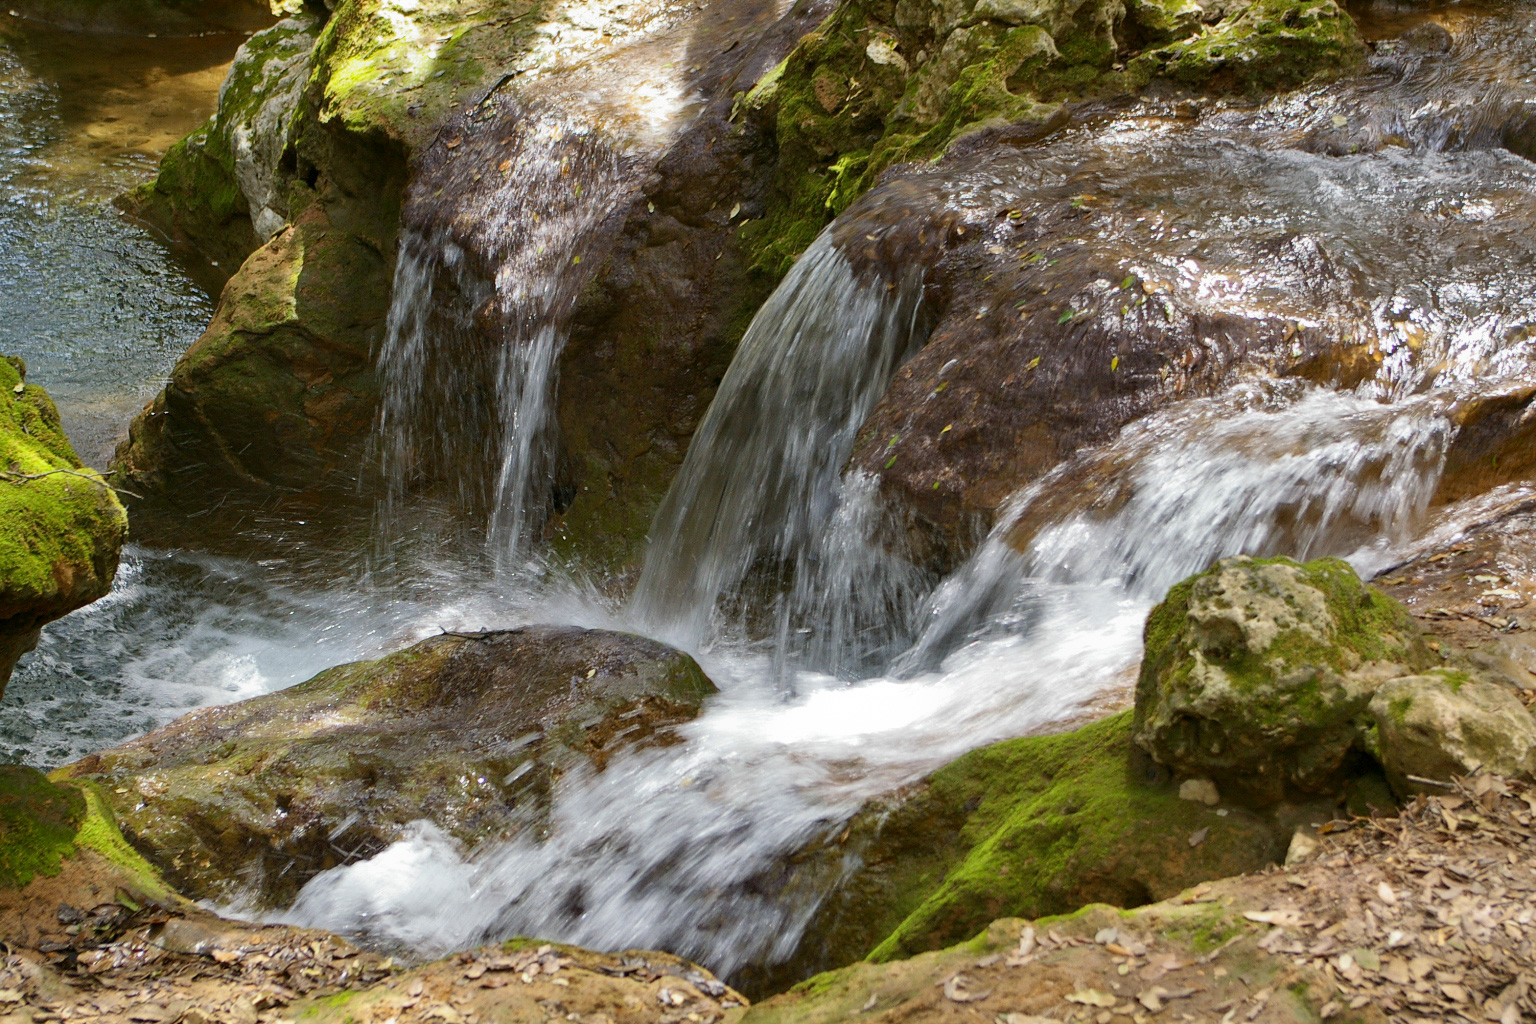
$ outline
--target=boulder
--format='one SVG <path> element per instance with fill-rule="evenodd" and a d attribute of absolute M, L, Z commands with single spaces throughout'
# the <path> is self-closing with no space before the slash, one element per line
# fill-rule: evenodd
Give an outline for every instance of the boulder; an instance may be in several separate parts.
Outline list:
<path fill-rule="evenodd" d="M 601 770 L 617 751 L 676 741 L 670 727 L 694 717 L 714 687 L 688 654 L 627 634 L 570 627 L 531 626 L 503 632 L 440 635 L 378 660 L 343 665 L 283 691 L 231 705 L 197 711 L 153 733 L 60 769 L 63 778 L 101 781 L 129 838 L 179 889 L 197 898 L 244 899 L 262 907 L 285 903 L 321 869 L 371 856 L 402 836 L 408 823 L 426 818 L 467 845 L 544 827 L 555 780 L 567 770 Z"/>
<path fill-rule="evenodd" d="M 1357 749 L 1375 690 L 1386 680 L 1430 666 L 1432 657 L 1407 611 L 1389 597 L 1361 583 L 1350 565 L 1333 558 L 1298 564 L 1289 560 L 1235 557 L 1177 585 L 1149 615 L 1145 633 L 1145 653 L 1136 693 L 1135 736 L 1138 745 L 1181 777 L 1205 777 L 1214 780 L 1222 792 L 1236 794 L 1256 805 L 1273 804 L 1292 792 L 1316 794 L 1331 791 L 1342 778 L 1351 752 Z"/>
<path fill-rule="evenodd" d="M 1398 793 L 1440 790 L 1417 780 L 1443 781 L 1481 771 L 1509 777 L 1530 777 L 1536 773 L 1536 721 L 1509 687 L 1456 670 L 1443 669 L 1391 680 L 1380 685 L 1369 706 L 1375 729 L 1368 741 Z"/>
<path fill-rule="evenodd" d="M 902 162 L 932 159 L 976 132 L 1003 129 L 1048 123 L 1068 102 L 1127 95 L 1159 77 L 1210 90 L 1288 87 L 1314 77 L 1336 76 L 1362 63 L 1366 51 L 1349 16 L 1332 0 L 1247 0 L 1208 6 L 1214 27 L 1204 25 L 1205 9 L 1186 0 L 947 0 L 931 3 L 846 1 L 743 101 L 746 109 L 772 125 L 777 145 L 774 185 L 763 219 L 742 231 L 759 267 L 780 276 L 827 222 L 873 185 L 883 170 Z"/>
<path fill-rule="evenodd" d="M 220 93 L 216 112 L 207 122 L 173 146 L 162 159 L 157 177 L 122 197 L 120 204 L 129 215 L 150 224 L 176 243 L 197 252 L 215 280 L 226 281 L 258 246 L 271 238 L 287 219 L 289 176 L 281 171 L 281 158 L 293 140 L 301 90 L 312 69 L 318 23 L 313 16 L 289 18 L 252 36 L 238 49 Z"/>
<path fill-rule="evenodd" d="M 1070 912 L 1095 901 L 1129 908 L 1165 898 L 1201 881 L 1256 870 L 1279 859 L 1289 834 L 1259 815 L 1231 806 L 1218 808 L 1180 798 L 1177 785 L 1132 746 L 1130 712 L 1123 712 L 1068 733 L 1008 740 L 966 754 L 908 791 L 871 803 L 824 848 L 805 851 L 796 858 L 801 873 L 825 872 L 830 891 L 816 911 L 793 958 L 770 969 L 765 976 L 737 979 L 748 993 L 776 992 L 797 978 L 865 958 L 884 962 L 949 945 L 974 935 L 1000 915 L 1035 916 Z"/>
<path fill-rule="evenodd" d="M 35 645 L 40 626 L 105 595 L 111 587 L 127 528 L 126 514 L 113 491 L 99 475 L 83 466 L 62 431 L 58 412 L 43 388 L 25 382 L 25 366 L 20 359 L 0 359 L 0 512 L 0 695 L 18 658 Z"/>

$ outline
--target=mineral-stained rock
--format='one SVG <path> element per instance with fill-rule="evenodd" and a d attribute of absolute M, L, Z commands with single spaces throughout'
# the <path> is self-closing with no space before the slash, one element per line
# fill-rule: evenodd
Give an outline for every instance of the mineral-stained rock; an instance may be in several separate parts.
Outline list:
<path fill-rule="evenodd" d="M 1359 739 L 1373 695 L 1382 681 L 1428 665 L 1432 656 L 1407 611 L 1391 599 L 1362 583 L 1345 562 L 1326 558 L 1300 565 L 1285 559 L 1230 558 L 1174 587 L 1149 616 L 1135 711 L 1136 743 L 1180 776 L 1210 777 L 1220 788 L 1258 804 L 1274 803 L 1293 790 L 1317 794 L 1337 781 Z"/>
<path fill-rule="evenodd" d="M 1398 792 L 1441 791 L 1414 779 L 1444 780 L 1481 771 L 1512 777 L 1536 774 L 1536 720 L 1508 687 L 1458 671 L 1439 669 L 1423 675 L 1401 677 L 1382 684 L 1369 704 L 1375 727 L 1370 743 Z"/>
<path fill-rule="evenodd" d="M 441 635 L 379 660 L 339 666 L 287 690 L 224 707 L 200 710 L 142 738 L 85 759 L 60 771 L 67 778 L 100 780 L 108 790 L 126 834 L 181 890 L 200 898 L 245 896 L 265 905 L 283 902 L 319 870 L 377 853 L 414 820 L 427 819 L 468 844 L 543 826 L 554 779 L 579 765 L 599 771 L 618 749 L 672 742 L 669 727 L 694 716 L 714 687 L 688 655 L 637 636 L 571 627 L 533 626 L 505 632 Z"/>
<path fill-rule="evenodd" d="M 741 980 L 747 991 L 775 991 L 783 981 L 860 959 L 891 960 L 944 946 L 980 932 L 996 915 L 1065 913 L 1096 901 L 1131 907 L 1169 896 L 1197 882 L 1258 869 L 1284 854 L 1283 838 L 1267 820 L 1238 808 L 1216 808 L 1179 799 L 1178 787 L 1131 745 L 1131 715 L 1127 711 L 1068 733 L 1006 741 L 974 751 L 949 764 L 911 790 L 869 805 L 823 854 L 809 850 L 800 862 L 814 865 L 824 858 L 838 882 L 817 911 L 793 960 L 774 967 L 772 977 Z"/>
<path fill-rule="evenodd" d="M 25 370 L 21 360 L 0 359 L 0 508 L 0 695 L 18 658 L 35 644 L 40 626 L 106 594 L 110 588 L 127 528 L 126 514 L 115 495 L 97 473 L 83 467 L 63 433 L 57 410 L 43 388 L 24 382 Z"/>

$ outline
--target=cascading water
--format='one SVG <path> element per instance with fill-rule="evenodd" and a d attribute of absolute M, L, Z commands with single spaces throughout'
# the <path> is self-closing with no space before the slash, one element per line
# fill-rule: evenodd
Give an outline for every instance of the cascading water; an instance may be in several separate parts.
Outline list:
<path fill-rule="evenodd" d="M 653 523 L 644 569 L 630 603 L 638 620 L 685 645 L 694 647 L 720 628 L 720 602 L 761 600 L 768 587 L 747 597 L 743 592 L 753 573 L 793 580 L 789 593 L 774 598 L 781 652 L 792 646 L 790 632 L 815 639 L 814 662 L 831 668 L 865 662 L 889 642 L 889 624 L 904 619 L 905 606 L 922 583 L 897 563 L 873 554 L 879 502 L 868 483 L 842 481 L 841 473 L 859 428 L 898 367 L 922 342 L 923 264 L 908 262 L 883 272 L 872 264 L 856 267 L 838 244 L 841 233 L 861 243 L 878 242 L 887 229 L 853 212 L 846 223 L 822 232 L 754 318 Z M 858 576 L 858 598 L 846 588 Z"/>
<path fill-rule="evenodd" d="M 1529 318 L 1529 243 L 1490 214 L 1503 202 L 1519 211 L 1531 166 L 1506 152 L 1391 151 L 1334 157 L 1293 147 L 1302 126 L 1331 125 L 1339 109 L 1403 110 L 1400 94 L 1351 88 L 1222 112 L 1192 124 L 1131 116 L 1035 149 L 1000 153 L 931 187 L 927 218 L 959 206 L 992 211 L 1091 193 L 1128 211 L 1112 225 L 1138 278 L 1173 278 L 1218 305 L 1304 321 L 1310 307 L 1382 355 L 1353 395 L 1258 375 L 1130 424 L 1112 443 L 1077 455 L 1020 494 L 973 558 L 923 602 L 924 578 L 894 589 L 876 480 L 842 470 L 864 417 L 924 333 L 921 274 L 935 258 L 860 260 L 860 238 L 886 246 L 872 196 L 817 241 L 755 319 L 656 521 L 643 578 L 619 627 L 635 623 L 690 645 L 723 691 L 674 747 L 617 756 L 604 771 L 560 780 L 548 838 L 523 837 L 466 851 L 427 827 L 374 859 L 317 876 L 287 918 L 434 952 L 519 932 L 601 947 L 662 946 L 730 975 L 786 957 L 833 879 L 809 880 L 786 868 L 792 852 L 844 821 L 866 799 L 906 783 L 968 748 L 1056 723 L 1097 696 L 1124 691 L 1136 667 L 1146 610 L 1177 579 L 1231 553 L 1347 556 L 1369 572 L 1420 525 L 1457 429 L 1450 414 L 1456 397 L 1529 372 L 1531 347 L 1508 330 Z M 762 643 L 743 643 L 731 617 L 773 616 Z M 920 639 L 894 660 L 891 641 L 916 625 Z M 883 615 L 883 641 L 871 644 L 860 630 Z M 1478 241 L 1454 267 L 1443 254 Z M 844 653 L 813 650 L 831 637 Z"/>
<path fill-rule="evenodd" d="M 559 356 L 577 299 L 591 276 L 604 225 L 635 188 L 628 160 L 596 130 L 546 111 L 529 110 L 504 97 L 492 97 L 442 131 L 414 179 L 403 218 L 406 224 L 379 366 L 384 388 L 379 421 L 380 457 L 385 478 L 384 524 L 386 532 L 408 528 L 408 512 L 422 489 L 434 492 L 486 534 L 492 556 L 499 564 L 516 565 L 537 539 L 553 502 L 558 451 L 553 405 Z"/>

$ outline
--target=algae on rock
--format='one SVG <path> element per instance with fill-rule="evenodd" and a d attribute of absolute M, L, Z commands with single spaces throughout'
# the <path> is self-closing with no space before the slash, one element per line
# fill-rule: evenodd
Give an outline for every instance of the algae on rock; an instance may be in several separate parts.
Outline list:
<path fill-rule="evenodd" d="M 1389 597 L 1361 583 L 1350 565 L 1338 559 L 1321 559 L 1301 565 L 1288 560 L 1233 557 L 1175 586 L 1147 617 L 1145 652 L 1136 698 L 1136 742 L 1181 777 L 1211 777 L 1222 787 L 1261 805 L 1280 801 L 1288 792 L 1320 793 L 1339 781 L 1352 751 L 1360 750 L 1359 736 L 1373 695 L 1383 681 L 1431 665 L 1433 659 L 1409 613 Z"/>
<path fill-rule="evenodd" d="M 372 856 L 403 835 L 408 824 L 425 818 L 466 844 L 544 828 L 556 779 L 579 764 L 601 769 L 618 750 L 675 742 L 671 727 L 696 715 L 714 687 L 688 654 L 627 634 L 570 627 L 532 626 L 504 632 L 443 634 L 381 659 L 339 666 L 289 689 L 231 705 L 196 711 L 150 734 L 60 769 L 59 777 L 102 781 L 131 841 L 182 890 L 198 898 L 246 898 L 266 907 L 289 901 L 309 878 L 328 867 Z"/>
<path fill-rule="evenodd" d="M 777 146 L 775 192 L 765 217 L 745 227 L 742 234 L 760 269 L 779 277 L 826 223 L 896 163 L 939 157 L 964 136 L 994 128 L 997 141 L 1018 141 L 1061 123 L 1064 103 L 1131 93 L 1162 77 L 1195 88 L 1256 90 L 1284 88 L 1346 72 L 1362 62 L 1366 51 L 1350 18 L 1334 0 L 1240 0 L 1213 10 L 1217 23 L 1207 31 L 1204 9 L 1189 0 L 974 0 L 843 0 L 835 12 L 794 50 L 775 73 L 741 99 L 745 112 L 772 122 Z"/>
<path fill-rule="evenodd" d="M 63 433 L 56 408 L 42 387 L 24 382 L 25 366 L 19 359 L 0 359 L 0 496 L 0 695 L 18 658 L 35 644 L 40 626 L 105 595 L 110 589 L 127 529 L 126 514 L 113 491 L 99 475 L 83 466 Z"/>
<path fill-rule="evenodd" d="M 781 982 L 863 958 L 884 962 L 947 946 L 975 934 L 998 916 L 1066 913 L 1093 902 L 1133 907 L 1169 896 L 1198 882 L 1259 869 L 1283 854 L 1281 838 L 1270 822 L 1240 809 L 1211 807 L 1179 798 L 1177 788 L 1131 744 L 1131 714 L 1126 711 L 1067 733 L 1005 741 L 967 753 L 910 790 L 865 807 L 835 844 L 801 858 L 832 872 L 834 886 L 815 914 L 794 957 L 751 989 L 772 991 Z"/>

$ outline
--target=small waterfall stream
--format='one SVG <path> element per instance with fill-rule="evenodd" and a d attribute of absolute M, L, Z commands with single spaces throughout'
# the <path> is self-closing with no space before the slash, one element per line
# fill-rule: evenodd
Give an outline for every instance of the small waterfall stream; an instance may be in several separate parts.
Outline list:
<path fill-rule="evenodd" d="M 512 568 L 530 553 L 553 503 L 558 450 L 553 408 L 558 362 L 576 300 L 591 277 L 605 224 L 635 188 L 627 158 L 593 127 L 495 96 L 443 130 L 412 184 L 379 369 L 384 382 L 378 433 L 386 489 L 383 523 L 386 533 L 408 528 L 416 493 L 424 488 L 483 530 L 493 561 Z"/>
<path fill-rule="evenodd" d="M 1027 150 L 1001 153 L 920 179 L 901 202 L 925 193 L 930 223 L 963 210 L 1024 209 L 1088 194 L 1120 211 L 1097 240 L 1141 279 L 1177 281 L 1216 307 L 1304 320 L 1310 307 L 1381 357 L 1352 390 L 1242 372 L 1219 394 L 1173 404 L 1127 426 L 1110 442 L 1075 455 L 1018 493 L 968 562 L 941 583 L 905 564 L 873 477 L 844 469 L 865 418 L 930 329 L 924 277 L 937 255 L 893 259 L 896 220 L 880 215 L 880 193 L 858 203 L 815 242 L 755 318 L 655 522 L 644 572 L 627 608 L 607 613 L 613 625 L 661 635 L 693 650 L 722 691 L 677 747 L 617 757 L 603 773 L 562 779 L 550 835 L 465 850 L 427 826 L 370 861 L 318 875 L 285 917 L 431 952 L 509 934 L 540 934 L 594 947 L 663 946 L 727 975 L 788 956 L 821 895 L 786 878 L 785 857 L 862 805 L 976 745 L 1046 727 L 1095 699 L 1124 693 L 1135 673 L 1145 613 L 1171 583 L 1229 553 L 1345 556 L 1369 573 L 1420 530 L 1455 433 L 1454 402 L 1531 375 L 1530 242 L 1500 220 L 1526 225 L 1531 164 L 1467 131 L 1435 133 L 1434 124 L 1482 116 L 1498 98 L 1472 84 L 1446 95 L 1439 123 L 1403 97 L 1444 71 L 1411 54 L 1388 78 L 1280 99 L 1267 108 L 1219 107 L 1193 124 L 1133 113 Z M 1330 151 L 1339 117 L 1348 132 L 1401 132 L 1411 146 Z"/>
<path fill-rule="evenodd" d="M 899 266 L 892 280 L 870 268 L 856 269 L 829 228 L 812 244 L 753 320 L 653 524 L 643 572 L 630 603 L 638 621 L 686 646 L 695 647 L 722 628 L 720 603 L 762 603 L 763 593 L 742 592 L 753 572 L 794 580 L 788 596 L 767 597 L 776 604 L 781 651 L 789 645 L 789 630 L 814 636 L 820 657 L 812 659 L 836 673 L 845 660 L 861 661 L 862 635 L 896 618 L 914 582 L 870 553 L 879 514 L 869 485 L 841 478 L 855 435 L 897 368 L 922 344 L 923 265 Z M 858 593 L 827 593 L 856 573 L 855 562 L 866 568 Z M 855 212 L 847 230 L 875 242 L 881 227 L 864 230 Z M 837 615 L 865 611 L 866 624 Z"/>

